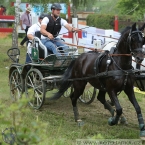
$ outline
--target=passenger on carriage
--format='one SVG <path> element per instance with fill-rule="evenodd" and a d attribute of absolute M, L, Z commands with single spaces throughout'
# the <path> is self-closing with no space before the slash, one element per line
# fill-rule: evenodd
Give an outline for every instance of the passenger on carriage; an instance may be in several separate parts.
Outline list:
<path fill-rule="evenodd" d="M 35 36 L 39 38 L 41 38 L 40 27 L 41 27 L 41 23 L 42 19 L 48 15 L 49 14 L 41 14 L 39 17 L 39 18 L 38 22 L 34 24 L 28 29 L 27 36 L 29 40 L 29 42 L 27 48 L 26 60 L 25 63 L 30 63 L 31 61 L 31 46 L 32 40 L 33 40 Z"/>
<path fill-rule="evenodd" d="M 63 50 L 64 51 L 69 48 L 68 47 L 65 43 L 64 45 L 64 43 L 58 36 L 62 26 L 63 26 L 70 32 L 79 31 L 79 29 L 71 27 L 67 22 L 67 21 L 62 18 L 60 18 L 60 10 L 62 9 L 60 4 L 58 3 L 54 3 L 53 5 L 52 3 L 51 10 L 51 14 L 50 14 L 42 20 L 41 24 L 41 28 L 40 31 L 42 35 L 41 36 L 41 42 L 45 45 L 48 50 L 48 51 L 52 52 L 52 53 L 57 55 L 61 55 L 60 52 L 58 52 L 56 47 L 61 47 Z"/>

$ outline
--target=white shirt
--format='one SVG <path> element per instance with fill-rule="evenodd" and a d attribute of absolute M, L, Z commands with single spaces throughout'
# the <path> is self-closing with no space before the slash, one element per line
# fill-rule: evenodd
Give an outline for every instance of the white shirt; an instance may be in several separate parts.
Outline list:
<path fill-rule="evenodd" d="M 35 32 L 40 31 L 40 23 L 39 22 L 34 24 L 28 29 L 27 35 L 30 34 L 34 36 L 35 36 Z M 31 54 L 31 43 L 28 43 L 27 49 L 27 53 Z M 31 41 L 33 40 L 28 40 Z"/>
<path fill-rule="evenodd" d="M 34 24 L 28 29 L 27 35 L 30 34 L 34 36 L 35 36 L 35 32 L 40 31 L 40 23 L 39 22 Z"/>
<path fill-rule="evenodd" d="M 46 25 L 46 27 L 49 22 L 49 18 L 48 17 L 44 17 L 41 23 L 41 25 Z M 61 26 L 66 26 L 64 25 L 68 24 L 66 20 L 62 18 L 61 19 Z M 46 37 L 42 35 L 41 34 L 41 39 L 46 39 L 48 37 Z M 58 16 L 58 18 L 59 18 L 59 17 Z"/>

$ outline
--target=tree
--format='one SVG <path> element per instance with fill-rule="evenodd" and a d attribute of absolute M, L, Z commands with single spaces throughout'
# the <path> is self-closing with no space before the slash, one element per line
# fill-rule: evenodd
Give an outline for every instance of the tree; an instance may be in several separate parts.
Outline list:
<path fill-rule="evenodd" d="M 69 0 L 28 0 L 27 2 L 34 4 L 35 3 L 42 3 L 43 7 L 44 7 L 49 3 L 56 3 L 54 2 L 66 3 L 68 5 L 69 4 Z M 76 17 L 77 17 L 77 10 L 78 6 L 83 5 L 81 4 L 86 5 L 87 4 L 87 0 L 71 0 L 71 2 L 73 5 L 73 16 Z M 24 1 L 26 0 L 22 0 Z"/>
<path fill-rule="evenodd" d="M 77 15 L 77 10 L 78 6 L 82 5 L 83 3 L 84 7 L 87 3 L 87 0 L 72 0 L 73 8 L 73 17 L 75 17 L 76 19 Z"/>
<path fill-rule="evenodd" d="M 118 8 L 120 8 L 121 14 L 134 15 L 138 17 L 140 19 L 142 19 L 144 15 L 145 11 L 145 5 L 144 0 L 119 0 L 118 4 Z"/>

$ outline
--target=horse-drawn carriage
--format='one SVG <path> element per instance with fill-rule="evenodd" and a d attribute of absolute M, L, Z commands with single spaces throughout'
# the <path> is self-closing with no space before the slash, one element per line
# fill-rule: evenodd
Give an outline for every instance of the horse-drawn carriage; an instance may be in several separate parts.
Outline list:
<path fill-rule="evenodd" d="M 57 56 L 53 54 L 49 54 L 46 47 L 42 44 L 39 38 L 35 37 L 33 41 L 32 47 L 31 50 L 31 56 L 30 56 L 32 61 L 31 63 L 23 64 L 19 64 L 19 57 L 20 53 L 19 49 L 15 48 L 9 49 L 7 55 L 12 59 L 14 63 L 11 64 L 9 72 L 10 96 L 11 95 L 12 100 L 16 100 L 21 98 L 23 93 L 25 93 L 25 95 L 29 100 L 29 104 L 32 108 L 36 109 L 40 109 L 44 103 L 46 94 L 47 91 L 58 90 L 60 85 L 62 76 L 69 65 L 70 65 L 71 61 L 75 60 L 79 55 L 80 54 L 76 54 L 76 49 L 74 48 L 70 48 L 64 51 L 63 52 L 62 48 L 56 48 L 63 54 L 59 56 Z M 80 96 L 80 101 L 87 104 L 92 102 L 95 97 L 96 89 L 92 87 L 89 84 L 86 86 L 86 90 L 83 95 Z M 66 97 L 70 95 L 71 91 L 72 88 L 69 88 L 63 95 Z"/>
<path fill-rule="evenodd" d="M 10 80 L 10 87 L 11 95 L 14 99 L 15 91 L 19 92 L 18 93 L 19 98 L 25 90 L 26 97 L 29 98 L 29 103 L 33 108 L 38 109 L 43 105 L 45 98 L 46 90 L 50 91 L 55 88 L 59 91 L 52 97 L 48 100 L 52 100 L 60 98 L 69 88 L 69 87 L 73 86 L 73 90 L 70 96 L 72 103 L 75 121 L 77 122 L 81 122 L 77 106 L 77 101 L 83 93 L 87 84 L 90 83 L 93 87 L 98 89 L 99 91 L 97 98 L 112 115 L 108 120 L 108 124 L 112 126 L 117 124 L 122 114 L 122 108 L 117 97 L 118 93 L 123 90 L 126 94 L 133 105 L 136 111 L 139 125 L 140 133 L 140 137 L 144 139 L 145 137 L 145 126 L 140 107 L 135 97 L 133 88 L 135 77 L 137 81 L 145 77 L 141 75 L 144 71 L 137 69 L 132 69 L 132 57 L 133 55 L 138 63 L 142 62 L 144 59 L 144 50 L 142 46 L 145 44 L 145 39 L 141 32 L 145 26 L 139 29 L 138 30 L 135 23 L 132 27 L 126 27 L 122 33 L 116 47 L 112 47 L 110 51 L 105 51 L 102 53 L 96 52 L 84 53 L 79 56 L 71 52 L 70 55 L 64 55 L 60 56 L 50 55 L 41 59 L 38 56 L 38 50 L 40 50 L 39 45 L 40 42 L 34 41 L 34 46 L 35 44 L 34 51 L 32 47 L 32 58 L 33 62 L 29 64 L 21 65 L 17 63 L 11 65 L 9 76 Z M 116 109 L 116 115 L 114 109 L 106 100 L 105 95 L 107 92 Z M 95 96 L 96 89 L 93 89 L 93 96 Z M 17 58 L 14 62 L 18 62 Z M 8 55 L 12 58 L 14 56 Z M 26 70 L 30 67 L 29 71 Z M 45 54 L 43 49 L 43 55 Z M 73 50 L 70 49 L 70 51 L 75 51 Z M 18 52 L 17 56 L 20 54 Z"/>

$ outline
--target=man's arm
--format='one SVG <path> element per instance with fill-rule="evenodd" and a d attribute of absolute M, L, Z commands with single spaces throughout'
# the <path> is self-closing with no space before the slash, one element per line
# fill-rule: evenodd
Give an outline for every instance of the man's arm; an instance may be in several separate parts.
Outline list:
<path fill-rule="evenodd" d="M 53 39 L 54 38 L 52 34 L 46 31 L 46 25 L 41 25 L 41 29 L 40 30 L 41 34 L 43 34 L 43 35 L 48 37 L 49 39 Z"/>
<path fill-rule="evenodd" d="M 35 37 L 31 34 L 27 34 L 27 36 L 29 40 L 33 40 L 34 38 Z"/>
<path fill-rule="evenodd" d="M 69 25 L 65 19 L 61 18 L 61 25 L 65 27 L 69 32 L 75 32 L 76 30 L 76 32 L 80 30 Z"/>
<path fill-rule="evenodd" d="M 21 19 L 20 21 L 20 25 L 22 30 L 24 30 L 23 25 L 21 24 L 23 24 Z"/>
<path fill-rule="evenodd" d="M 44 17 L 41 23 L 41 27 L 40 30 L 41 34 L 49 38 L 49 39 L 53 39 L 54 38 L 52 34 L 46 31 L 47 24 L 49 23 L 49 19 L 46 17 Z"/>
<path fill-rule="evenodd" d="M 76 28 L 74 28 L 68 24 L 64 25 L 64 27 L 70 32 L 78 31 L 78 29 Z"/>
<path fill-rule="evenodd" d="M 24 30 L 23 26 L 24 14 L 22 14 L 20 20 L 20 25 L 22 30 Z"/>
<path fill-rule="evenodd" d="M 33 40 L 35 36 L 36 31 L 39 31 L 41 29 L 38 29 L 36 24 L 33 25 L 28 29 L 27 36 L 29 40 Z"/>

